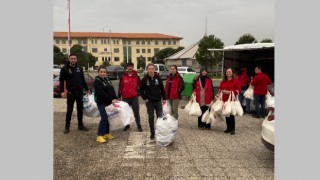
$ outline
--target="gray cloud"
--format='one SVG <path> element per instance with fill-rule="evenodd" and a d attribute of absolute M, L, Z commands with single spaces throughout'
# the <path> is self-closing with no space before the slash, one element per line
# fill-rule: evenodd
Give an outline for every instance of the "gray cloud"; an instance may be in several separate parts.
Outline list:
<path fill-rule="evenodd" d="M 227 45 L 231 45 L 235 43 L 242 34 L 251 33 L 259 41 L 265 38 L 270 38 L 274 40 L 274 24 L 275 4 L 274 0 L 160 0 L 100 0 L 84 1 L 76 0 L 71 0 L 71 31 L 92 31 L 96 32 L 109 31 L 110 28 L 112 32 L 153 32 L 173 35 L 183 37 L 180 45 L 186 46 L 200 39 L 205 34 L 205 17 L 207 17 L 207 34 L 213 34 L 221 39 Z M 68 31 L 68 25 L 67 20 L 68 16 L 67 7 L 67 0 L 54 0 L 54 31 Z"/>

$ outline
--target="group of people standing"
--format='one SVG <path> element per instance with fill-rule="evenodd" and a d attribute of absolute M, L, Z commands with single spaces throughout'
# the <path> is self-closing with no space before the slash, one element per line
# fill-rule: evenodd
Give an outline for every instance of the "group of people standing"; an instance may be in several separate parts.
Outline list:
<path fill-rule="evenodd" d="M 157 118 L 162 116 L 163 112 L 162 108 L 165 103 L 170 103 L 172 110 L 172 114 L 177 120 L 179 117 L 178 109 L 181 97 L 181 94 L 185 87 L 182 77 L 177 70 L 177 66 L 173 64 L 170 68 L 170 73 L 164 86 L 162 80 L 155 70 L 155 66 L 151 63 L 146 66 L 147 73 L 141 80 L 134 69 L 134 63 L 128 62 L 126 71 L 119 82 L 118 97 L 113 86 L 107 75 L 107 68 L 101 65 L 98 69 L 98 76 L 95 77 L 94 88 L 95 98 L 101 118 L 98 129 L 96 142 L 100 143 L 104 143 L 109 139 L 115 138 L 110 133 L 107 113 L 105 107 L 120 100 L 129 104 L 133 110 L 138 131 L 143 132 L 140 116 L 138 97 L 140 96 L 145 101 L 148 115 L 148 120 L 151 134 L 150 139 L 155 140 L 154 113 L 156 114 Z M 71 117 L 75 100 L 77 104 L 78 130 L 88 131 L 89 129 L 83 125 L 83 103 L 82 101 L 84 88 L 89 95 L 91 93 L 86 84 L 82 68 L 77 63 L 77 57 L 73 54 L 69 54 L 69 62 L 61 69 L 60 76 L 60 84 L 61 96 L 67 98 L 67 105 L 66 122 L 64 132 L 65 134 L 69 133 Z M 238 79 L 231 68 L 227 68 L 224 74 L 224 77 L 215 96 L 212 80 L 207 74 L 207 68 L 202 68 L 199 75 L 194 79 L 193 86 L 193 92 L 196 96 L 196 100 L 199 104 L 203 114 L 209 107 L 212 101 L 214 101 L 219 93 L 222 92 L 222 100 L 225 101 L 227 100 L 231 91 L 236 95 L 241 91 L 242 87 Z M 260 67 L 255 67 L 261 71 L 256 71 L 257 75 L 251 82 L 255 89 L 255 102 L 262 102 L 263 98 L 261 94 L 265 90 L 259 86 L 269 84 L 265 74 L 257 74 L 262 73 Z M 231 115 L 226 119 L 227 129 L 223 132 L 228 133 L 235 134 L 235 117 Z M 201 129 L 210 129 L 212 125 L 201 122 L 201 115 L 198 119 L 198 127 Z M 129 124 L 124 128 L 124 132 L 131 128 Z M 66 88 L 67 93 L 63 92 Z"/>

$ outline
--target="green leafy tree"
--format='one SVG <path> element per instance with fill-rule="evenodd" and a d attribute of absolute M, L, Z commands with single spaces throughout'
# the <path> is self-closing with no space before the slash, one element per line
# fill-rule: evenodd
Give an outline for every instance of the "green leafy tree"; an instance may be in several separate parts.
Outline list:
<path fill-rule="evenodd" d="M 91 66 L 94 66 L 96 61 L 96 58 L 90 53 L 85 52 L 83 51 L 83 47 L 80 45 L 77 44 L 72 47 L 71 46 L 70 52 L 71 54 L 75 54 L 76 55 L 78 60 L 77 59 L 77 63 L 81 66 L 86 68 L 87 70 L 88 68 L 88 63 L 90 67 Z"/>
<path fill-rule="evenodd" d="M 137 63 L 137 69 L 141 69 L 139 68 L 144 69 L 145 69 L 146 65 L 146 64 L 145 60 L 141 57 L 139 57 Z"/>
<path fill-rule="evenodd" d="M 57 65 L 63 64 L 68 60 L 67 56 L 62 53 L 59 47 L 58 47 L 54 45 L 53 49 L 54 53 L 54 64 L 59 64 Z"/>
<path fill-rule="evenodd" d="M 170 56 L 183 49 L 185 48 L 183 47 L 178 47 L 177 49 L 169 48 L 165 48 L 156 53 L 155 56 L 152 57 L 152 61 L 150 62 L 155 63 L 159 63 L 164 64 L 164 59 Z"/>
<path fill-rule="evenodd" d="M 257 43 L 258 42 L 253 35 L 252 35 L 248 33 L 247 33 L 243 35 L 242 35 L 235 44 L 236 45 L 240 44 L 244 44 Z"/>
<path fill-rule="evenodd" d="M 103 66 L 108 67 L 106 66 L 111 66 L 110 62 L 107 60 L 106 60 L 103 62 Z"/>
<path fill-rule="evenodd" d="M 207 49 L 213 49 L 211 48 L 217 49 L 221 49 L 224 47 L 224 43 L 221 40 L 221 39 L 213 35 L 203 37 L 200 41 L 198 50 L 195 56 L 197 61 L 204 67 L 210 67 L 211 69 L 220 62 L 222 61 L 223 54 L 221 53 L 223 52 L 216 52 L 212 53 Z"/>
<path fill-rule="evenodd" d="M 263 43 L 272 43 L 273 42 L 272 39 L 267 38 L 265 39 L 264 39 L 260 42 Z"/>
<path fill-rule="evenodd" d="M 120 66 L 124 67 L 124 69 L 127 69 L 127 64 L 124 60 L 124 62 L 122 62 L 121 61 Z"/>

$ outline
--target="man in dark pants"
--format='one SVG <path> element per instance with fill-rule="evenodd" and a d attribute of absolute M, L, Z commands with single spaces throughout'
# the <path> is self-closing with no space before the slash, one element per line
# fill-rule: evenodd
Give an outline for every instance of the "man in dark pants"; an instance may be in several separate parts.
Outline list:
<path fill-rule="evenodd" d="M 165 92 L 162 80 L 161 79 L 157 74 L 155 71 L 155 66 L 151 63 L 147 65 L 147 73 L 144 77 L 141 82 L 140 89 L 140 94 L 142 98 L 142 99 L 146 101 L 147 112 L 149 117 L 149 123 L 151 135 L 149 139 L 154 140 L 155 136 L 154 121 L 154 111 L 156 112 L 157 118 L 162 116 L 163 113 L 162 106 L 166 99 L 165 98 Z M 163 104 L 161 101 L 163 100 Z"/>
<path fill-rule="evenodd" d="M 127 65 L 127 70 L 121 79 L 120 78 L 118 93 L 118 98 L 132 106 L 135 118 L 135 121 L 137 125 L 138 131 L 141 132 L 143 131 L 141 126 L 139 108 L 138 95 L 140 84 L 140 79 L 135 70 L 133 70 L 134 64 L 130 61 Z M 127 125 L 124 129 L 124 131 L 127 131 L 130 127 L 130 125 Z"/>
<path fill-rule="evenodd" d="M 66 121 L 64 133 L 65 134 L 69 133 L 71 118 L 73 110 L 74 103 L 76 100 L 77 107 L 78 129 L 84 131 L 88 131 L 88 127 L 87 129 L 83 124 L 83 100 L 82 102 L 83 94 L 83 89 L 84 89 L 89 93 L 87 85 L 85 81 L 83 70 L 80 66 L 75 63 L 77 63 L 77 59 L 76 55 L 70 53 L 69 58 L 69 62 L 67 62 L 65 66 L 61 68 L 59 82 L 60 80 L 60 87 L 61 95 L 63 98 L 67 97 L 67 106 Z M 66 88 L 67 92 L 64 92 L 65 86 L 66 84 Z"/>

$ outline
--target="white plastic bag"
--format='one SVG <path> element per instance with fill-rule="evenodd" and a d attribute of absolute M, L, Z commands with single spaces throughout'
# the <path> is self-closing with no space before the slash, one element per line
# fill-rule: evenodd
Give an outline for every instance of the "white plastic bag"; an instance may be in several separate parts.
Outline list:
<path fill-rule="evenodd" d="M 210 110 L 209 109 L 205 111 L 201 118 L 201 122 L 207 123 L 206 122 L 210 119 L 209 116 Z"/>
<path fill-rule="evenodd" d="M 211 109 L 216 112 L 221 111 L 224 103 L 223 104 L 222 97 L 222 91 L 221 93 L 220 91 L 219 96 L 215 102 L 211 105 Z"/>
<path fill-rule="evenodd" d="M 231 102 L 230 101 L 231 97 L 231 93 L 230 92 L 228 100 L 224 103 L 222 110 L 222 115 L 225 116 L 229 117 L 231 113 Z"/>
<path fill-rule="evenodd" d="M 274 107 L 275 99 L 273 95 L 272 97 L 270 93 L 268 90 L 266 97 L 266 106 L 269 107 Z"/>
<path fill-rule="evenodd" d="M 189 101 L 185 107 L 184 110 L 185 108 L 185 112 L 189 114 L 192 103 L 194 99 L 194 95 L 193 93 Z"/>
<path fill-rule="evenodd" d="M 83 100 L 82 98 L 83 104 L 83 114 L 88 117 L 95 118 L 99 116 L 100 116 L 100 115 L 96 102 L 94 100 L 94 95 L 90 94 L 91 95 L 87 95 L 83 96 Z"/>
<path fill-rule="evenodd" d="M 125 126 L 130 124 L 135 120 L 133 111 L 130 106 L 126 102 L 122 101 L 118 101 L 117 103 L 113 104 L 110 105 L 105 108 L 107 113 L 108 117 L 109 126 L 110 130 L 114 130 L 123 129 Z"/>
<path fill-rule="evenodd" d="M 254 100 L 254 94 L 253 87 L 250 85 L 248 89 L 243 93 L 245 94 L 243 94 L 245 98 L 252 100 Z"/>
<path fill-rule="evenodd" d="M 156 144 L 160 146 L 167 146 L 172 143 L 176 135 L 178 127 L 178 122 L 174 117 L 169 114 L 166 114 L 166 115 L 157 119 L 155 133 Z"/>
<path fill-rule="evenodd" d="M 239 94 L 239 91 L 235 99 L 236 116 L 237 115 L 242 116 L 244 112 L 243 113 L 243 109 L 240 102 L 238 98 Z"/>
<path fill-rule="evenodd" d="M 211 125 L 214 126 L 218 124 L 219 123 L 224 121 L 224 117 L 220 114 L 218 113 L 214 113 L 215 118 L 211 120 Z"/>
<path fill-rule="evenodd" d="M 196 102 L 196 96 L 194 96 L 193 99 L 193 101 L 190 108 L 189 115 L 192 116 L 196 116 L 200 117 L 202 114 L 202 113 L 199 103 Z"/>
<path fill-rule="evenodd" d="M 230 102 L 231 106 L 231 115 L 236 115 L 237 111 L 236 110 L 235 103 L 235 99 L 236 99 L 234 94 L 232 90 L 231 92 L 232 94 L 232 98 Z"/>
<path fill-rule="evenodd" d="M 165 104 L 163 104 L 163 115 L 170 114 L 172 114 L 172 111 L 171 106 L 169 100 L 168 101 L 167 99 Z"/>

